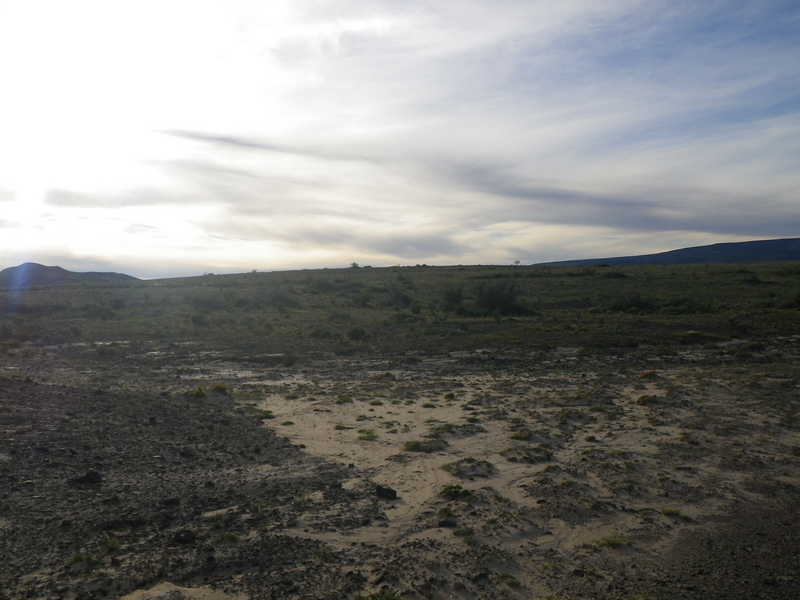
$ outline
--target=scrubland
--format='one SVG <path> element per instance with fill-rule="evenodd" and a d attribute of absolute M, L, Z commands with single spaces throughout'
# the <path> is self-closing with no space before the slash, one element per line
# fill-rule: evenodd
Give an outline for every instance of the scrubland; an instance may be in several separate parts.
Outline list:
<path fill-rule="evenodd" d="M 10 598 L 190 597 L 415 599 L 420 598 L 796 598 L 800 589 L 800 528 L 796 521 L 800 474 L 800 263 L 607 267 L 389 267 L 223 275 L 125 283 L 0 290 L 0 586 Z"/>

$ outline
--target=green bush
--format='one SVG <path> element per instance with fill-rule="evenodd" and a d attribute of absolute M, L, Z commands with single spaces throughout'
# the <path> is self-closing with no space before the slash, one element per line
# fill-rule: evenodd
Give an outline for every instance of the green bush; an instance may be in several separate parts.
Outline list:
<path fill-rule="evenodd" d="M 457 307 L 461 306 L 464 300 L 464 292 L 463 287 L 451 285 L 448 285 L 442 292 L 442 309 L 447 312 L 451 312 L 456 311 Z"/>
<path fill-rule="evenodd" d="M 463 500 L 465 501 L 469 499 L 473 496 L 472 492 L 464 488 L 458 484 L 447 484 L 439 491 L 439 496 L 448 500 Z"/>
<path fill-rule="evenodd" d="M 495 314 L 502 315 L 523 314 L 527 311 L 517 303 L 519 294 L 514 283 L 516 282 L 512 281 L 499 281 L 488 283 L 482 283 L 475 288 L 475 302 L 478 310 L 485 314 Z"/>
<path fill-rule="evenodd" d="M 427 440 L 423 440 L 409 441 L 404 444 L 403 449 L 406 451 L 431 453 L 440 451 L 446 448 L 448 444 L 445 440 L 439 439 L 431 439 Z"/>
<path fill-rule="evenodd" d="M 352 341 L 359 341 L 363 340 L 366 336 L 366 330 L 361 327 L 354 327 L 349 329 L 346 335 Z"/>
<path fill-rule="evenodd" d="M 358 432 L 359 434 L 358 439 L 364 441 L 372 441 L 378 439 L 378 435 L 371 429 L 359 429 Z"/>

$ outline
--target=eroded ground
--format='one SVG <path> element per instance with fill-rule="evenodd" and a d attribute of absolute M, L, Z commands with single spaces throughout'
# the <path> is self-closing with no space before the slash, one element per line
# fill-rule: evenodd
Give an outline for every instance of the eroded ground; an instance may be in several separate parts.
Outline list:
<path fill-rule="evenodd" d="M 125 347 L 101 364 L 78 345 L 30 349 L 0 363 L 0 490 L 0 585 L 10 598 L 113 598 L 163 582 L 257 598 L 796 598 L 800 588 L 798 524 L 794 518 L 800 482 L 800 339 L 777 338 L 767 343 L 725 342 L 665 352 L 647 348 L 593 354 L 568 348 L 513 354 L 491 352 L 384 359 L 309 357 L 289 367 L 230 362 L 212 352 L 179 353 L 157 342 Z M 377 496 L 377 484 L 397 491 L 396 500 Z"/>

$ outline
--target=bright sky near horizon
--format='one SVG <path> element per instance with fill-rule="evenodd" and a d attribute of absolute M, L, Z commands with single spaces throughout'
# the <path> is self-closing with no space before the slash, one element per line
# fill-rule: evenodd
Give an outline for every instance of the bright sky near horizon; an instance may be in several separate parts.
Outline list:
<path fill-rule="evenodd" d="M 261 270 L 403 264 L 506 264 L 648 253 L 726 241 L 800 237 L 800 4 L 795 0 L 744 1 L 740 0 L 168 0 L 0 0 L 0 269 L 30 260 L 78 271 L 118 271 L 145 278 Z"/>

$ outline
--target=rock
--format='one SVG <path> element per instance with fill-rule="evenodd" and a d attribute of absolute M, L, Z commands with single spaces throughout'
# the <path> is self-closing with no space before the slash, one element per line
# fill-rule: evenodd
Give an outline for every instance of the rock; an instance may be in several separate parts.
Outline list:
<path fill-rule="evenodd" d="M 93 470 L 91 470 L 82 476 L 70 480 L 70 483 L 78 485 L 99 485 L 102 481 L 102 477 L 100 473 Z"/>
<path fill-rule="evenodd" d="M 391 488 L 378 485 L 376 485 L 375 492 L 378 497 L 389 500 L 393 500 L 397 499 L 397 491 Z"/>
<path fill-rule="evenodd" d="M 472 583 L 478 584 L 487 583 L 490 581 L 490 574 L 486 572 L 479 572 L 471 578 Z"/>
<path fill-rule="evenodd" d="M 196 542 L 196 534 L 192 531 L 187 529 L 183 529 L 176 532 L 174 538 L 174 542 L 178 544 L 190 544 Z"/>

